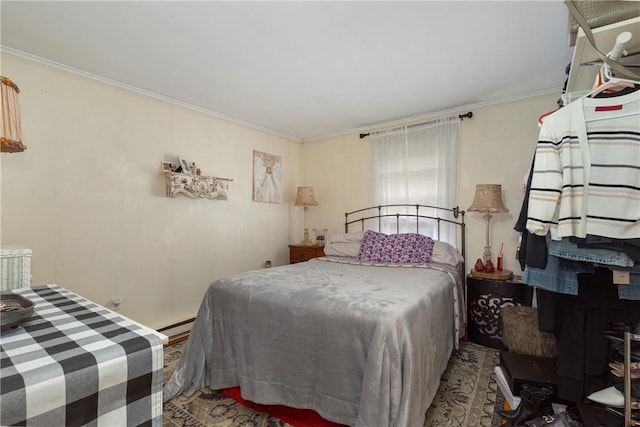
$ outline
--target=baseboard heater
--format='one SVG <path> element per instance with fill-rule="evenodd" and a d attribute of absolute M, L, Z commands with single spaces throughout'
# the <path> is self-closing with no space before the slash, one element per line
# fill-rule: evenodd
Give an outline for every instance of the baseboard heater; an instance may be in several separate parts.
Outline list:
<path fill-rule="evenodd" d="M 195 317 L 174 323 L 158 329 L 157 331 L 169 337 L 168 345 L 172 345 L 185 340 L 188 338 L 192 327 L 195 320 Z"/>

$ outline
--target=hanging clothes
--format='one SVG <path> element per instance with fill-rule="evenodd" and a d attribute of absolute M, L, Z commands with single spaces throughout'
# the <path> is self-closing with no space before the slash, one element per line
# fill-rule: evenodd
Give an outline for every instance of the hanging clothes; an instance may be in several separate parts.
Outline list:
<path fill-rule="evenodd" d="M 620 239 L 640 238 L 640 96 L 639 90 L 628 94 L 609 98 L 581 98 L 546 118 L 542 126 L 536 150 L 534 169 L 527 216 L 527 230 L 536 235 L 545 236 L 549 231 L 554 240 L 572 236 L 584 238 L 589 234 Z"/>
<path fill-rule="evenodd" d="M 582 402 L 585 396 L 593 392 L 610 386 L 607 367 L 610 355 L 609 343 L 602 331 L 611 328 L 611 324 L 618 323 L 636 324 L 640 319 L 640 305 L 639 301 L 621 300 L 617 297 L 616 287 L 612 285 L 610 271 L 603 269 L 598 269 L 592 274 L 578 274 L 578 295 L 569 295 L 541 290 L 537 291 L 537 297 L 540 331 L 551 332 L 556 336 L 558 345 L 558 397 L 571 402 Z"/>
<path fill-rule="evenodd" d="M 546 267 L 547 259 L 547 251 L 546 240 L 544 236 L 538 236 L 530 233 L 526 228 L 528 207 L 528 203 L 535 160 L 535 155 L 527 177 L 525 190 L 525 194 L 519 216 L 514 228 L 517 232 L 521 233 L 521 241 L 518 249 L 517 256 L 521 269 L 524 271 L 527 266 L 543 269 Z"/>
<path fill-rule="evenodd" d="M 628 280 L 626 284 L 617 284 L 618 299 L 640 300 L 640 265 L 635 266 L 632 259 L 622 252 L 606 249 L 580 248 L 568 238 L 564 238 L 560 241 L 553 241 L 547 236 L 548 244 L 547 263 L 544 268 L 536 268 L 526 264 L 522 279 L 524 283 L 537 288 L 563 294 L 578 295 L 579 283 L 578 276 L 582 273 L 593 273 L 598 269 L 608 271 L 609 278 L 606 283 L 613 283 L 612 277 L 614 271 L 627 273 Z"/>
<path fill-rule="evenodd" d="M 609 347 L 603 332 L 612 322 L 633 323 L 640 321 L 640 267 L 626 252 L 634 254 L 636 242 L 640 235 L 640 93 L 637 86 L 614 94 L 600 93 L 594 98 L 582 98 L 545 117 L 539 135 L 526 207 L 526 231 L 540 239 L 545 239 L 547 244 L 527 247 L 526 260 L 546 257 L 546 265 L 539 269 L 525 262 L 523 281 L 536 288 L 540 331 L 554 333 L 558 341 L 558 397 L 573 402 L 581 402 L 590 393 L 608 386 L 607 367 Z M 614 284 L 613 270 L 626 272 L 629 285 Z M 586 241 L 594 245 L 606 244 L 607 248 L 586 245 Z M 611 252 L 595 251 L 610 248 Z M 522 227 L 520 217 L 517 226 Z"/>

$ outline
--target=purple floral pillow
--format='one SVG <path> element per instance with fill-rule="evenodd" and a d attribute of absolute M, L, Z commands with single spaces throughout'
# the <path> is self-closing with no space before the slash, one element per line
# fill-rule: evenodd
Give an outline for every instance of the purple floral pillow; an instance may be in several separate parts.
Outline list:
<path fill-rule="evenodd" d="M 414 233 L 388 235 L 368 230 L 365 233 L 360 248 L 357 259 L 361 261 L 404 264 L 411 263 L 427 263 L 431 261 L 434 244 L 433 240 L 427 236 Z"/>

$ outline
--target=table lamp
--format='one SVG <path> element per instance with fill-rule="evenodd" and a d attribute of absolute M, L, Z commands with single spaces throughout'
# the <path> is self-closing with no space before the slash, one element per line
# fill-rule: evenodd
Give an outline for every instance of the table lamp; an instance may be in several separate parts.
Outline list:
<path fill-rule="evenodd" d="M 501 185 L 497 184 L 477 184 L 474 199 L 471 206 L 466 211 L 484 212 L 485 213 L 484 217 L 486 221 L 486 242 L 483 254 L 483 259 L 485 262 L 491 258 L 491 249 L 489 237 L 489 224 L 492 216 L 491 213 L 509 212 L 509 211 L 504 205 L 502 199 L 502 194 Z"/>
<path fill-rule="evenodd" d="M 315 242 L 312 242 L 309 237 L 309 230 L 307 224 L 307 212 L 310 206 L 315 206 L 319 204 L 315 199 L 312 186 L 302 186 L 297 188 L 297 196 L 295 201 L 294 206 L 303 206 L 304 212 L 304 236 L 303 240 L 300 244 L 307 246 L 311 246 L 315 245 Z"/>

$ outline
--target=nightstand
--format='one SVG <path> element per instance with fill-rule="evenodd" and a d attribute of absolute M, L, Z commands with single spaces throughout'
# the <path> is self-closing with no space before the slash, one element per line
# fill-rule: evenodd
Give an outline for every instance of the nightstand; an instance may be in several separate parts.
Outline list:
<path fill-rule="evenodd" d="M 307 261 L 313 258 L 325 256 L 323 249 L 323 247 L 315 245 L 309 246 L 291 244 L 293 245 L 289 245 L 290 251 L 290 264 Z"/>
<path fill-rule="evenodd" d="M 502 308 L 507 306 L 522 305 L 531 306 L 534 288 L 522 282 L 520 276 L 514 276 L 508 280 L 500 280 L 475 277 L 468 275 L 466 281 L 467 307 L 467 336 L 473 342 L 497 349 L 504 349 L 502 342 L 502 331 L 501 312 Z"/>

